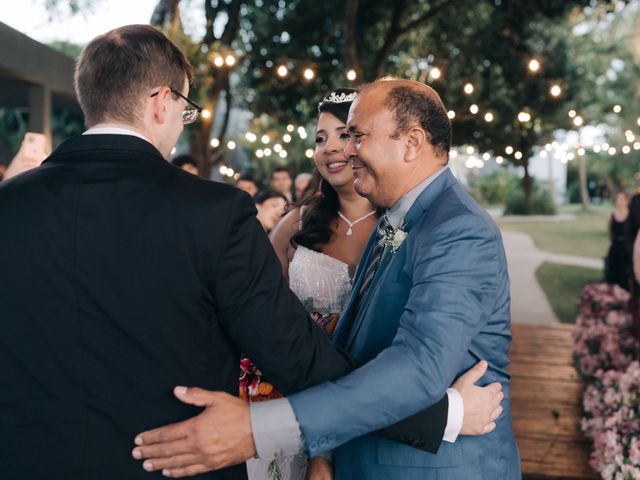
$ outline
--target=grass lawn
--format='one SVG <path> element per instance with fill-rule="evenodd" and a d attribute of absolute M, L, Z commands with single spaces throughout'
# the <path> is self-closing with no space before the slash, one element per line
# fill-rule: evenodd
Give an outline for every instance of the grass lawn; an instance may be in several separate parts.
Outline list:
<path fill-rule="evenodd" d="M 518 231 L 530 235 L 538 249 L 549 252 L 597 258 L 602 258 L 606 255 L 609 244 L 607 225 L 608 218 L 614 208 L 610 205 L 594 206 L 585 211 L 578 205 L 561 206 L 558 213 L 575 215 L 576 219 L 572 221 L 527 220 L 522 218 L 501 217 L 496 220 L 501 228 Z"/>
<path fill-rule="evenodd" d="M 603 271 L 587 268 L 563 265 L 548 262 L 544 262 L 536 271 L 536 277 L 558 319 L 563 323 L 574 323 L 577 315 L 580 295 L 582 289 L 586 284 L 602 282 Z"/>

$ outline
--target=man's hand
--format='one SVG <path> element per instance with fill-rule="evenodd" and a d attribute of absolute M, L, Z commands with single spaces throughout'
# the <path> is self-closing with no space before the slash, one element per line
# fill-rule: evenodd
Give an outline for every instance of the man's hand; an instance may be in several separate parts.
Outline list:
<path fill-rule="evenodd" d="M 251 428 L 249 407 L 247 403 L 226 393 L 208 391 L 197 388 L 176 387 L 173 392 L 179 400 L 188 404 L 206 407 L 202 413 L 188 420 L 141 433 L 135 439 L 136 446 L 131 453 L 135 459 L 144 459 L 143 468 L 148 471 L 162 470 L 163 475 L 170 477 L 178 477 L 191 476 L 243 462 L 256 454 Z"/>
<path fill-rule="evenodd" d="M 31 132 L 27 132 L 23 140 L 20 148 L 16 155 L 12 160 L 4 174 L 4 180 L 20 174 L 39 166 L 50 153 L 50 149 L 48 145 L 48 141 L 45 135 Z"/>
<path fill-rule="evenodd" d="M 333 472 L 333 467 L 332 463 L 325 458 L 321 457 L 312 457 L 309 462 L 306 475 L 305 480 L 333 480 L 334 477 Z"/>
<path fill-rule="evenodd" d="M 501 384 L 496 382 L 484 387 L 479 387 L 474 384 L 486 373 L 488 366 L 487 361 L 481 361 L 463 375 L 457 379 L 453 386 L 463 397 L 464 409 L 464 416 L 460 435 L 483 435 L 493 431 L 496 427 L 495 421 L 502 412 L 501 402 L 504 397 Z"/>

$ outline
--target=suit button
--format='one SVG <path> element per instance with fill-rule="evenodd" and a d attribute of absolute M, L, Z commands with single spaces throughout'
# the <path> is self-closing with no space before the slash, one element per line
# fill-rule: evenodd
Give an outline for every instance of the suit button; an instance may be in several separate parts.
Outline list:
<path fill-rule="evenodd" d="M 318 449 L 318 445 L 317 442 L 313 441 L 309 443 L 309 449 L 312 450 L 316 450 Z"/>
<path fill-rule="evenodd" d="M 328 440 L 331 444 L 335 443 L 337 440 L 337 438 L 335 434 L 331 434 L 330 436 L 329 434 Z"/>
<path fill-rule="evenodd" d="M 321 437 L 319 441 L 320 448 L 323 448 L 327 446 L 327 439 L 325 437 Z"/>

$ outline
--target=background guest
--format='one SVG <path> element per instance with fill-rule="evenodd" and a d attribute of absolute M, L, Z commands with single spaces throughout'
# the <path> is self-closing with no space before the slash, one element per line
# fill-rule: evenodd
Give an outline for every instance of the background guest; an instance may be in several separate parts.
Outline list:
<path fill-rule="evenodd" d="M 312 178 L 312 174 L 304 172 L 297 175 L 294 182 L 295 192 L 295 202 L 301 202 L 304 193 L 308 188 Z"/>
<path fill-rule="evenodd" d="M 197 162 L 191 156 L 187 154 L 183 154 L 175 157 L 170 161 L 172 164 L 192 174 L 198 176 L 198 171 Z"/>
<path fill-rule="evenodd" d="M 254 198 L 257 210 L 257 217 L 264 229 L 268 234 L 277 225 L 283 216 L 288 202 L 286 197 L 279 192 L 273 191 L 259 192 Z"/>
<path fill-rule="evenodd" d="M 237 188 L 244 191 L 253 197 L 259 192 L 259 189 L 257 183 L 253 177 L 249 174 L 242 174 L 239 178 L 236 184 Z"/>
<path fill-rule="evenodd" d="M 615 209 L 609 218 L 608 227 L 610 240 L 611 241 L 606 260 L 605 279 L 606 283 L 616 284 L 625 289 L 629 288 L 628 276 L 629 268 L 629 254 L 625 246 L 625 223 L 629 215 L 629 196 L 624 192 L 618 192 L 615 197 Z"/>
<path fill-rule="evenodd" d="M 270 183 L 270 189 L 277 192 L 281 193 L 286 198 L 288 203 L 292 203 L 292 195 L 291 191 L 293 182 L 290 174 L 287 168 L 283 167 L 275 167 L 271 174 Z"/>

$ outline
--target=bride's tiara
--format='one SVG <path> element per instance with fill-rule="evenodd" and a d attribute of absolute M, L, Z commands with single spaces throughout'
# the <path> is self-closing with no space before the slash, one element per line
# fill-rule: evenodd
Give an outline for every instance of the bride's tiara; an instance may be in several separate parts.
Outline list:
<path fill-rule="evenodd" d="M 336 92 L 332 92 L 332 93 L 323 99 L 321 103 L 333 103 L 337 104 L 340 103 L 353 102 L 357 96 L 357 92 L 353 92 L 348 94 L 344 92 L 336 95 Z"/>

